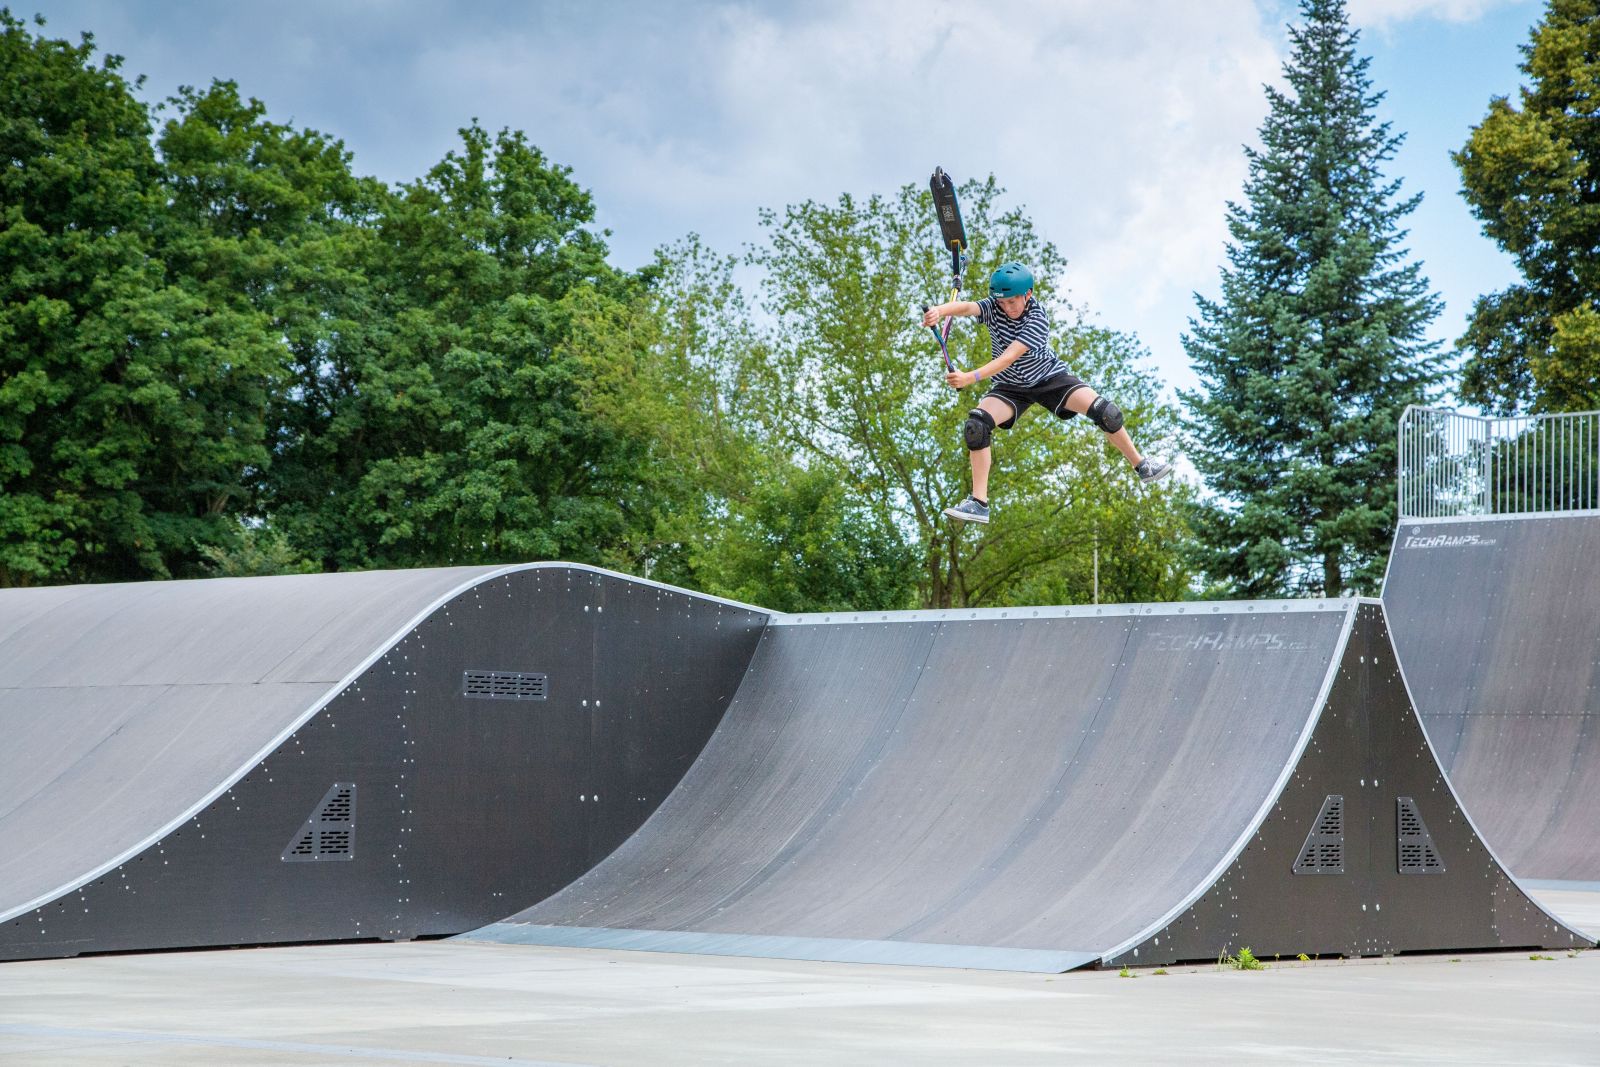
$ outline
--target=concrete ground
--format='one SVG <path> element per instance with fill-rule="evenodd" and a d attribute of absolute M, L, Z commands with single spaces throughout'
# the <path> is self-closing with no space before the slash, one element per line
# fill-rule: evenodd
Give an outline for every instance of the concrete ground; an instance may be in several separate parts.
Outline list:
<path fill-rule="evenodd" d="M 720 958 L 453 942 L 316 946 L 96 957 L 0 965 L 0 1063 L 36 1065 L 388 1064 L 609 1065 L 802 1064 L 1056 1064 L 1078 1055 L 1144 1063 L 1209 1063 L 1268 1056 L 1303 1063 L 1597 1064 L 1600 1054 L 1600 953 L 1500 954 L 1275 965 L 1255 973 L 1191 966 L 1124 979 L 1112 971 L 1048 975 Z"/>
<path fill-rule="evenodd" d="M 1055 1064 L 1077 1055 L 1146 1063 L 1206 1063 L 1269 1055 L 1305 1063 L 1600 1064 L 1600 953 L 1504 953 L 1353 961 L 1273 962 L 1263 971 L 1244 972 L 1215 967 L 1046 975 L 550 948 L 467 942 L 314 946 L 114 956 L 0 964 L 0 1063 L 38 1065 L 330 1064 L 671 1065 L 738 1064 Z M 1536 891 L 1547 907 L 1583 930 L 1600 933 L 1600 886 L 1549 882 Z"/>

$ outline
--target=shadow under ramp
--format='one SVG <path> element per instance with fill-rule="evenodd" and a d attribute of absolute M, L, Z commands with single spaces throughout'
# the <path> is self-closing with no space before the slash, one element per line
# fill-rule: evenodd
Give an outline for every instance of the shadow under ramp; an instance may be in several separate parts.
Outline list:
<path fill-rule="evenodd" d="M 643 827 L 598 867 L 546 901 L 465 937 L 522 943 L 1038 971 L 1209 958 L 1250 946 L 1259 952 L 1365 955 L 1414 950 L 1588 943 L 1540 911 L 1503 873 L 1461 815 L 1410 708 L 1376 601 L 1182 605 L 774 618 L 719 729 L 679 787 Z M 1435 868 L 1420 877 L 1406 869 L 1401 838 L 1419 821 L 1430 829 Z"/>

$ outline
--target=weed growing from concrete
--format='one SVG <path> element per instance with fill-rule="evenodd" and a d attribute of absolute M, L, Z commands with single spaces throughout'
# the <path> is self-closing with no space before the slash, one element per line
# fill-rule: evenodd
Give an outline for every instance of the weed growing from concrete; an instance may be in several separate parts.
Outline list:
<path fill-rule="evenodd" d="M 1224 955 L 1219 958 L 1218 965 L 1238 970 L 1256 970 L 1267 969 L 1265 964 L 1255 957 L 1250 948 L 1247 946 L 1240 949 L 1238 955 Z"/>

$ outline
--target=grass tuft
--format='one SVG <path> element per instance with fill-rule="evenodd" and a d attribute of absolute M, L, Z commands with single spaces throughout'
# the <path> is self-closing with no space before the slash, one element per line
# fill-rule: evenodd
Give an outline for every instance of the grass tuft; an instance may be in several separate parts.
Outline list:
<path fill-rule="evenodd" d="M 1225 966 L 1237 970 L 1258 970 L 1267 969 L 1265 964 L 1255 957 L 1250 948 L 1247 946 L 1240 949 L 1236 955 L 1230 955 L 1224 954 L 1218 961 L 1220 966 Z"/>

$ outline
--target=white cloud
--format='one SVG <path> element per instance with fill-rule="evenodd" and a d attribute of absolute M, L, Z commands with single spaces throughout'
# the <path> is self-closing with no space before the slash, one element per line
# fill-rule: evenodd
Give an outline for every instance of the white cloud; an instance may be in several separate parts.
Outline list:
<path fill-rule="evenodd" d="M 1179 339 L 1194 308 L 1191 292 L 1215 293 L 1226 240 L 1224 202 L 1238 198 L 1247 169 L 1240 145 L 1254 142 L 1267 105 L 1260 86 L 1280 79 L 1285 22 L 1298 17 L 1294 0 L 1146 0 L 1137 4 L 1055 0 L 1011 14 L 951 0 L 622 2 L 599 5 L 566 0 L 469 6 L 446 20 L 426 3 L 374 3 L 355 9 L 288 0 L 271 14 L 248 8 L 204 19 L 174 17 L 175 36 L 130 16 L 110 0 L 55 1 L 78 11 L 108 49 L 130 51 L 130 69 L 152 71 L 157 89 L 226 75 L 267 102 L 275 118 L 316 126 L 346 139 L 360 169 L 392 181 L 417 177 L 457 143 L 456 129 L 476 115 L 490 128 L 517 127 L 593 192 L 619 266 L 639 266 L 656 246 L 695 230 L 727 252 L 758 238 L 757 209 L 921 183 L 935 163 L 961 178 L 993 173 L 1069 260 L 1068 290 L 1108 325 L 1140 334 L 1169 384 L 1193 383 Z M 1381 33 L 1412 20 L 1471 20 L 1507 0 L 1349 0 L 1352 21 Z"/>
<path fill-rule="evenodd" d="M 690 15 L 620 19 L 580 50 L 575 27 L 561 23 L 445 42 L 419 56 L 413 72 L 438 115 L 482 114 L 486 123 L 519 127 L 595 191 L 621 262 L 641 263 L 651 247 L 694 229 L 727 250 L 757 238 L 756 210 L 802 200 L 891 191 L 904 182 L 921 182 L 935 163 L 961 178 L 993 173 L 1070 260 L 1068 287 L 1109 325 L 1138 332 L 1154 348 L 1167 380 L 1189 374 L 1178 344 L 1193 289 L 1214 289 L 1225 234 L 1223 202 L 1238 197 L 1246 169 L 1240 145 L 1253 139 L 1266 106 L 1260 85 L 1279 78 L 1279 26 L 1265 21 L 1252 0 L 1158 0 L 1131 6 L 1072 0 L 1030 8 L 1016 20 L 972 4 L 894 0 L 865 6 L 838 2 L 797 8 L 739 3 L 702 4 Z"/>

